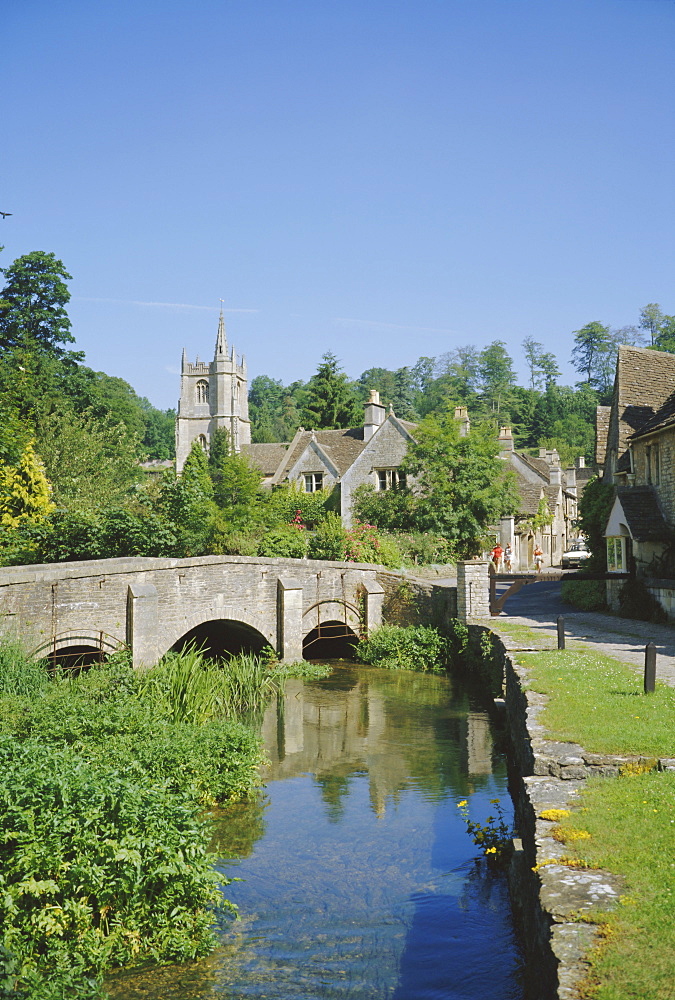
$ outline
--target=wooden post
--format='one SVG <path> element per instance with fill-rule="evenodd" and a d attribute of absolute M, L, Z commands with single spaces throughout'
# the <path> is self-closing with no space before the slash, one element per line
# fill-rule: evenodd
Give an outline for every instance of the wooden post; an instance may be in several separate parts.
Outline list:
<path fill-rule="evenodd" d="M 564 619 L 563 615 L 557 618 L 557 641 L 559 650 L 565 650 L 565 642 Z"/>
<path fill-rule="evenodd" d="M 645 648 L 644 685 L 644 693 L 653 693 L 655 690 L 656 668 L 656 648 L 654 643 L 650 641 Z"/>

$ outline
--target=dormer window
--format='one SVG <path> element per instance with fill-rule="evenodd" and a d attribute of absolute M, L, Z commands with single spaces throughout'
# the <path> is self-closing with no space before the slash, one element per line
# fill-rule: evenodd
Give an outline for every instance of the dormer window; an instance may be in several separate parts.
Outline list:
<path fill-rule="evenodd" d="M 209 386 L 208 381 L 204 379 L 200 379 L 196 384 L 196 400 L 197 404 L 209 403 Z"/>

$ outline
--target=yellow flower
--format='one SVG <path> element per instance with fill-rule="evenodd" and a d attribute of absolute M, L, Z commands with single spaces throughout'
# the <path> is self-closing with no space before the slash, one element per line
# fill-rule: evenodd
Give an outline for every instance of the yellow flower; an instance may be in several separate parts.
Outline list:
<path fill-rule="evenodd" d="M 468 800 L 463 800 L 458 803 L 458 808 L 462 808 L 467 806 L 468 804 Z"/>
<path fill-rule="evenodd" d="M 497 851 L 496 847 L 491 847 L 486 849 L 485 853 L 488 854 L 495 854 L 498 852 Z"/>

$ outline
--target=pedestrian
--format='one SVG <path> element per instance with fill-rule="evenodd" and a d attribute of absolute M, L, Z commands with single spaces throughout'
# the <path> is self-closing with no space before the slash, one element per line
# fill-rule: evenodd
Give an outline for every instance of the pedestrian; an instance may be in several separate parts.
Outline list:
<path fill-rule="evenodd" d="M 498 542 L 492 550 L 492 560 L 494 564 L 495 568 L 495 572 L 499 572 L 501 565 L 502 556 L 504 551 Z"/>
<path fill-rule="evenodd" d="M 504 551 L 504 564 L 506 572 L 511 572 L 512 566 L 512 549 L 510 543 L 507 544 Z"/>
<path fill-rule="evenodd" d="M 543 552 L 538 543 L 535 547 L 533 555 L 534 555 L 534 559 L 536 571 L 540 573 L 543 563 Z"/>

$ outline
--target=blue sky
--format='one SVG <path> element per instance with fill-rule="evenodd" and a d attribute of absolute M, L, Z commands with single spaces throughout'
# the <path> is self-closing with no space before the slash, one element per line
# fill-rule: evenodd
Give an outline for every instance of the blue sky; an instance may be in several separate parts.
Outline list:
<path fill-rule="evenodd" d="M 505 340 L 524 381 L 521 340 L 530 335 L 558 356 L 568 383 L 577 378 L 568 364 L 575 330 L 594 319 L 618 327 L 637 322 L 639 309 L 650 301 L 675 314 L 675 3 L 670 0 L 150 0 L 6 0 L 3 6 L 1 210 L 14 214 L 0 223 L 3 264 L 31 250 L 53 251 L 73 276 L 69 311 L 78 345 L 93 368 L 123 377 L 160 408 L 176 405 L 181 350 L 212 356 L 220 298 L 224 298 L 229 341 L 248 357 L 249 372 L 291 381 L 310 377 L 324 351 L 334 351 L 351 377 L 374 365 L 395 368 L 466 345 Z"/>

